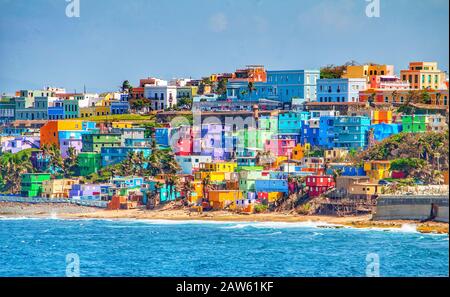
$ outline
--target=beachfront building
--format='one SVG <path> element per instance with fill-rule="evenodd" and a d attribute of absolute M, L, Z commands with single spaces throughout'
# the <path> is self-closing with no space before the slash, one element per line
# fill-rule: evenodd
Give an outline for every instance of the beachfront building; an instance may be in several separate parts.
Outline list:
<path fill-rule="evenodd" d="M 72 188 L 72 186 L 78 183 L 78 180 L 72 179 L 49 179 L 51 180 L 46 180 L 42 182 L 42 197 L 49 198 L 69 198 L 69 193 Z"/>
<path fill-rule="evenodd" d="M 47 173 L 25 173 L 27 174 L 22 174 L 21 179 L 21 196 L 26 197 L 41 197 L 43 190 L 43 189 L 42 185 L 44 181 L 49 180 L 50 180 L 51 176 L 51 174 Z"/>
<path fill-rule="evenodd" d="M 448 89 L 445 84 L 446 77 L 445 72 L 439 69 L 437 62 L 409 62 L 409 69 L 400 71 L 401 78 L 405 81 L 408 81 L 411 89 L 432 89 L 436 90 L 441 89 Z"/>
<path fill-rule="evenodd" d="M 367 84 L 365 79 L 361 78 L 342 78 L 338 79 L 317 79 L 317 102 L 359 102 L 359 92 L 367 88 Z"/>

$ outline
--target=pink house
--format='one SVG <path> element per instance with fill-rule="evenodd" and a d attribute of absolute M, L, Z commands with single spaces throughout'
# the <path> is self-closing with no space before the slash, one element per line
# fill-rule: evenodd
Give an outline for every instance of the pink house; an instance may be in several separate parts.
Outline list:
<path fill-rule="evenodd" d="M 191 155 L 193 151 L 193 132 L 191 128 L 187 126 L 181 126 L 183 127 L 179 127 L 177 133 L 176 133 L 172 136 L 171 143 L 174 154 L 184 156 Z"/>
<path fill-rule="evenodd" d="M 276 156 L 285 156 L 289 158 L 290 158 L 293 150 L 296 144 L 295 140 L 293 139 L 269 139 L 271 140 L 267 140 L 264 147 L 265 151 L 270 151 Z"/>

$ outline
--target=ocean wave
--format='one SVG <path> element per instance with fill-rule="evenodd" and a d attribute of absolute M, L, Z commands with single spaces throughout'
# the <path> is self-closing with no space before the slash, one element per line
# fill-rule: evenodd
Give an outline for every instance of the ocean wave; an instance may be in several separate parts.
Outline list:
<path fill-rule="evenodd" d="M 241 222 L 235 223 L 231 226 L 220 227 L 223 229 L 241 229 L 250 227 L 253 228 L 263 228 L 274 229 L 297 228 L 332 228 L 341 227 L 340 225 L 332 224 L 324 222 L 319 222 L 308 221 L 304 222 Z"/>

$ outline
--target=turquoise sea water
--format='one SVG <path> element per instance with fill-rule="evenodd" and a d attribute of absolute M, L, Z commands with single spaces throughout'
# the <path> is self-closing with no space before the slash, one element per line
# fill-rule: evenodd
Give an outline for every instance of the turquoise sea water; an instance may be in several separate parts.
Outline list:
<path fill-rule="evenodd" d="M 380 276 L 449 276 L 449 246 L 448 235 L 428 235 L 418 233 L 410 226 L 394 231 L 344 228 L 320 228 L 314 223 L 261 223 L 183 222 L 161 221 L 26 219 L 0 219 L 0 276 L 66 276 L 66 254 L 78 254 L 80 276 L 365 276 L 368 263 L 378 257 Z"/>

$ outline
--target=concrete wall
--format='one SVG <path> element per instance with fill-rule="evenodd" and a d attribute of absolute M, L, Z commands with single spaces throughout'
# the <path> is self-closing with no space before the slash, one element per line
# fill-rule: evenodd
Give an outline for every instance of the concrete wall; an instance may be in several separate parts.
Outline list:
<path fill-rule="evenodd" d="M 382 196 L 377 199 L 377 204 L 376 209 L 373 215 L 373 220 L 423 220 L 429 218 L 431 212 L 432 204 L 434 204 L 437 210 L 437 215 L 435 219 L 436 221 L 449 222 L 449 211 L 448 204 L 449 198 L 445 195 L 439 195 L 433 196 L 429 195 L 401 196 Z"/>

